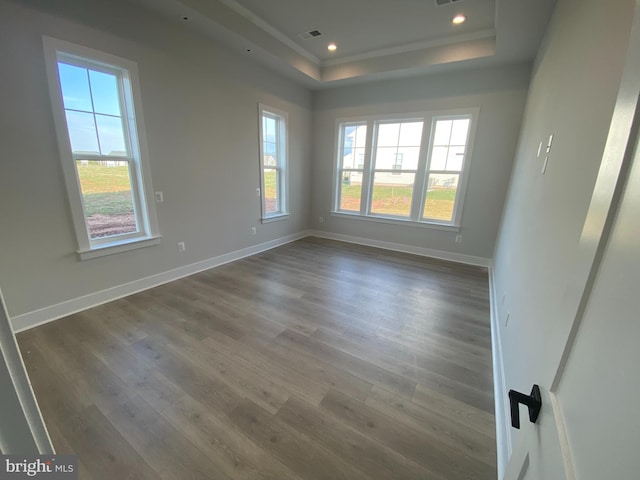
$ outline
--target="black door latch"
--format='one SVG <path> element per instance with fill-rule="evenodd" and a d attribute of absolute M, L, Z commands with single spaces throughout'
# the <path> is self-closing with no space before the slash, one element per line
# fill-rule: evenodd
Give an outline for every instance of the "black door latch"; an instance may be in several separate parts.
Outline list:
<path fill-rule="evenodd" d="M 529 418 L 532 423 L 535 423 L 540 413 L 542 403 L 541 400 L 541 396 L 539 386 L 534 384 L 530 396 L 511 389 L 508 394 L 510 400 L 511 422 L 513 427 L 520 430 L 519 404 L 522 403 L 528 407 L 529 414 Z"/>

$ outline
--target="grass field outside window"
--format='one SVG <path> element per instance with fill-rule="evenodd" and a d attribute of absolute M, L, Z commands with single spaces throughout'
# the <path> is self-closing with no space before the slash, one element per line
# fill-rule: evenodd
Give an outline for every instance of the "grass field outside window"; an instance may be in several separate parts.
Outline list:
<path fill-rule="evenodd" d="M 78 160 L 77 169 L 87 225 L 91 239 L 133 232 L 137 231 L 134 211 L 129 168 L 127 164 L 109 165 L 105 162 Z"/>

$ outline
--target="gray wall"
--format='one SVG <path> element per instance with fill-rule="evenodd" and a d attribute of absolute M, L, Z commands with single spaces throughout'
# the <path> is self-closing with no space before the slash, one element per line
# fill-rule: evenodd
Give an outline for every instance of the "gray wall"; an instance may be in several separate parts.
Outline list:
<path fill-rule="evenodd" d="M 577 262 L 575 253 L 578 249 L 599 166 L 601 162 L 622 73 L 634 4 L 633 0 L 606 2 L 598 0 L 559 0 L 535 66 L 521 134 L 495 255 L 495 282 L 497 323 L 504 360 L 505 388 L 529 392 L 533 383 L 543 383 L 550 364 L 558 364 L 559 358 L 550 358 L 561 352 L 574 317 L 564 318 L 560 312 L 576 312 L 581 290 L 573 287 L 578 283 L 576 277 L 586 269 Z M 546 140 L 552 132 L 554 139 L 546 174 L 541 174 L 542 159 L 535 158 L 539 141 Z M 588 236 L 598 232 L 584 232 Z M 510 320 L 505 328 L 508 312 Z M 513 436 L 519 433 L 511 428 Z"/>
<path fill-rule="evenodd" d="M 179 17 L 173 22 L 122 1 L 70 0 L 63 1 L 25 0 L 18 3 L 0 1 L 0 59 L 2 63 L 0 107 L 0 283 L 5 295 L 10 316 L 14 316 L 307 229 L 310 209 L 311 92 L 245 58 L 244 52 L 233 52 L 206 38 L 187 30 Z M 77 247 L 60 165 L 48 91 L 41 38 L 43 34 L 81 44 L 138 62 L 154 190 L 164 191 L 165 202 L 157 205 L 162 245 L 80 262 L 75 253 Z M 256 188 L 259 184 L 257 105 L 258 101 L 288 111 L 290 120 L 290 206 L 292 214 L 288 220 L 261 225 Z M 176 242 L 186 241 L 186 254 L 177 254 Z M 251 236 L 250 227 L 257 226 L 257 236 Z"/>
<path fill-rule="evenodd" d="M 509 178 L 529 82 L 530 68 L 527 64 L 508 67 L 485 69 L 397 80 L 389 80 L 321 91 L 314 93 L 313 142 L 312 226 L 316 229 L 336 234 L 347 235 L 491 259 Z M 461 224 L 462 244 L 455 244 L 455 232 L 361 221 L 331 216 L 333 171 L 335 160 L 335 141 L 336 119 L 351 116 L 479 107 L 480 112 Z M 324 224 L 318 224 L 319 215 L 324 217 Z"/>

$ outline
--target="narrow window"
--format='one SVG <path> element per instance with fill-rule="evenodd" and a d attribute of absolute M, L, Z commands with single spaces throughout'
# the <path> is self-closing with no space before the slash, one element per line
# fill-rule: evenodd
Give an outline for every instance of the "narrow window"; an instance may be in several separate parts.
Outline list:
<path fill-rule="evenodd" d="M 45 45 L 56 125 L 58 133 L 63 166 L 81 255 L 94 251 L 104 250 L 103 254 L 114 253 L 110 248 L 152 239 L 157 236 L 155 214 L 151 215 L 145 193 L 145 177 L 149 186 L 149 175 L 142 158 L 139 134 L 140 128 L 136 114 L 137 105 L 132 86 L 135 79 L 135 64 L 127 60 L 68 43 L 45 37 Z M 96 255 L 85 255 L 89 258 Z"/>
<path fill-rule="evenodd" d="M 338 196 L 337 202 L 339 211 L 354 212 L 360 212 L 361 208 L 362 188 L 367 135 L 367 122 L 363 123 L 350 123 L 342 124 L 340 128 L 339 135 L 340 140 L 338 168 L 338 177 L 339 181 L 337 190 Z"/>
<path fill-rule="evenodd" d="M 428 170 L 425 200 L 423 207 L 422 218 L 426 220 L 434 220 L 448 222 L 453 222 L 459 192 L 459 188 L 465 160 L 471 117 L 455 118 L 436 118 L 433 122 L 433 133 L 431 153 Z"/>
<path fill-rule="evenodd" d="M 288 213 L 287 196 L 287 113 L 260 104 L 259 108 L 260 122 L 260 161 L 261 193 L 261 208 L 263 221 L 272 218 L 283 217 Z"/>

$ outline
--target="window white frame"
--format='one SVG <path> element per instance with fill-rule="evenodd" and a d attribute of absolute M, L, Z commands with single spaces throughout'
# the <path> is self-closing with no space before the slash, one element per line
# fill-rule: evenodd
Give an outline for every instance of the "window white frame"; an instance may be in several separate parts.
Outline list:
<path fill-rule="evenodd" d="M 259 103 L 258 108 L 259 136 L 259 158 L 261 223 L 284 219 L 289 216 L 288 199 L 288 113 L 282 110 Z M 266 138 L 263 126 L 263 118 L 274 120 L 276 129 L 274 141 L 275 147 L 274 165 L 265 165 L 265 144 Z M 268 210 L 266 202 L 265 176 L 264 175 L 265 169 L 275 171 L 276 177 L 276 203 L 275 210 Z"/>
<path fill-rule="evenodd" d="M 152 187 L 141 101 L 137 64 L 129 60 L 83 46 L 43 35 L 43 42 L 50 95 L 62 166 L 78 243 L 78 255 L 83 260 L 158 244 L 160 239 Z M 58 61 L 116 75 L 120 94 L 120 106 L 123 118 L 127 151 L 126 156 L 118 156 L 86 154 L 73 154 L 67 125 L 58 70 Z M 126 161 L 129 166 L 129 172 L 132 188 L 132 197 L 137 225 L 137 232 L 91 239 L 85 217 L 83 198 L 76 166 L 76 160 L 101 161 Z"/>
<path fill-rule="evenodd" d="M 469 172 L 479 113 L 479 108 L 468 108 L 439 111 L 428 111 L 416 113 L 374 115 L 358 117 L 341 118 L 336 120 L 336 141 L 334 149 L 336 156 L 334 167 L 333 198 L 332 214 L 338 216 L 347 216 L 351 218 L 384 223 L 389 223 L 456 231 L 460 229 L 464 199 L 467 187 Z M 408 217 L 403 217 L 371 212 L 371 207 L 374 183 L 376 138 L 379 125 L 385 123 L 417 121 L 423 121 L 422 138 L 418 164 L 414 182 L 410 213 Z M 459 175 L 453 213 L 451 221 L 445 221 L 423 217 L 423 210 L 427 192 L 427 182 L 430 173 L 440 173 L 436 170 L 431 170 L 430 166 L 436 122 L 440 120 L 459 119 L 468 118 L 470 122 L 467 134 L 466 147 Z M 342 164 L 344 147 L 344 127 L 350 125 L 366 125 L 367 129 L 364 162 L 362 170 L 362 184 L 360 210 L 356 211 L 340 209 L 343 175 L 344 169 Z M 398 174 L 405 170 L 394 170 L 390 173 Z"/>

